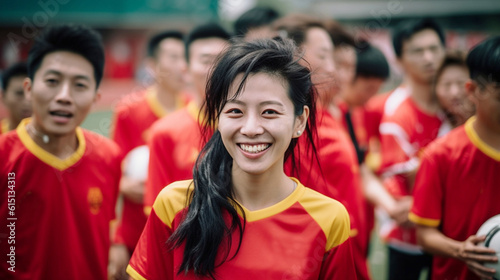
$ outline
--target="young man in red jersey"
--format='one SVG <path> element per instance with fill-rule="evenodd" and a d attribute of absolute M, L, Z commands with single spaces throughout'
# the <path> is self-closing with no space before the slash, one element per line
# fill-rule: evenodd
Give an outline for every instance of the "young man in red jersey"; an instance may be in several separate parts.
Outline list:
<path fill-rule="evenodd" d="M 31 103 L 26 97 L 23 90 L 23 80 L 27 77 L 28 71 L 27 66 L 25 62 L 21 62 L 15 64 L 4 70 L 1 75 L 2 91 L 1 97 L 4 104 L 7 108 L 9 113 L 8 117 L 1 120 L 0 123 L 0 134 L 3 134 L 15 129 L 21 121 L 23 119 L 31 116 L 32 112 Z"/>
<path fill-rule="evenodd" d="M 107 279 L 107 270 L 110 241 L 110 223 L 114 218 L 120 175 L 121 152 L 115 143 L 105 137 L 79 128 L 92 106 L 100 96 L 97 90 L 103 74 L 104 52 L 99 34 L 87 27 L 70 25 L 47 28 L 35 41 L 28 55 L 29 78 L 24 81 L 24 90 L 33 105 L 33 117 L 22 121 L 17 129 L 0 137 L 0 180 L 6 184 L 1 187 L 0 217 L 4 221 L 10 221 L 12 228 L 2 227 L 0 249 L 3 257 L 0 266 L 0 279 Z M 7 236 L 14 237 L 8 240 Z"/>
<path fill-rule="evenodd" d="M 500 197 L 498 178 L 500 171 L 500 38 L 496 36 L 482 42 L 469 53 L 467 60 L 471 78 L 465 85 L 467 93 L 476 106 L 476 114 L 463 125 L 455 129 L 447 135 L 431 144 L 425 151 L 416 179 L 413 206 L 410 215 L 410 220 L 417 224 L 417 238 L 424 249 L 434 255 L 432 270 L 432 279 L 491 279 L 495 269 L 485 267 L 484 263 L 498 262 L 498 258 L 494 255 L 495 251 L 478 244 L 485 241 L 485 236 L 475 236 L 479 228 L 486 220 L 500 213 L 500 205 L 496 198 Z"/>
<path fill-rule="evenodd" d="M 380 127 L 382 164 L 380 172 L 385 186 L 395 199 L 411 199 L 415 175 L 422 151 L 428 144 L 439 136 L 449 131 L 450 127 L 447 123 L 432 90 L 434 78 L 445 54 L 444 45 L 444 33 L 435 21 L 425 18 L 415 20 L 403 21 L 393 32 L 393 45 L 400 64 L 405 72 L 404 82 L 386 100 Z M 416 242 L 415 227 L 408 223 L 402 225 L 388 219 L 381 227 L 382 238 L 388 243 L 389 255 L 389 279 L 418 279 L 422 270 L 429 267 L 431 259 L 428 255 L 424 254 Z"/>
<path fill-rule="evenodd" d="M 213 23 L 196 26 L 187 36 L 185 48 L 188 65 L 188 72 L 193 90 L 193 98 L 186 107 L 171 114 L 157 121 L 151 128 L 151 138 L 148 145 L 150 149 L 150 156 L 148 176 L 144 198 L 145 210 L 147 215 L 156 197 L 165 186 L 175 181 L 188 179 L 192 178 L 192 168 L 201 148 L 201 138 L 200 125 L 204 125 L 198 118 L 200 108 L 204 99 L 207 76 L 217 57 L 227 46 L 230 35 L 220 25 Z"/>
<path fill-rule="evenodd" d="M 185 76 L 186 64 L 184 50 L 183 34 L 178 31 L 170 30 L 156 34 L 149 40 L 147 48 L 148 56 L 147 63 L 155 78 L 154 84 L 144 90 L 125 96 L 117 106 L 115 111 L 113 128 L 111 132 L 112 138 L 120 147 L 125 156 L 135 148 L 146 144 L 149 137 L 151 125 L 160 118 L 184 106 L 186 102 L 186 96 L 182 92 L 185 88 Z M 143 200 L 145 178 L 136 178 L 125 169 L 120 184 L 120 190 L 123 197 L 123 210 L 116 229 L 116 233 L 110 256 L 110 274 L 120 278 L 127 278 L 125 268 L 139 238 L 146 221 Z M 125 158 L 124 165 L 129 160 L 134 159 Z"/>

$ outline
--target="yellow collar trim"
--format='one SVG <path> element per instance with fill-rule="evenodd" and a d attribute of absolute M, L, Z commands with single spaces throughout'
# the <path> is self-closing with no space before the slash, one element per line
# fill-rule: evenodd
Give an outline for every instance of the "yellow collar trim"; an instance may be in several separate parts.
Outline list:
<path fill-rule="evenodd" d="M 65 159 L 61 159 L 48 152 L 34 142 L 27 132 L 26 125 L 31 122 L 31 118 L 23 119 L 17 128 L 16 131 L 21 141 L 28 150 L 36 157 L 48 165 L 62 171 L 70 167 L 80 160 L 83 156 L 86 148 L 86 144 L 82 129 L 79 127 L 76 128 L 76 135 L 78 142 L 78 148 L 72 155 Z"/>
<path fill-rule="evenodd" d="M 246 220 L 249 222 L 255 221 L 267 218 L 277 214 L 291 207 L 294 203 L 298 202 L 299 198 L 302 196 L 305 191 L 305 187 L 295 178 L 289 177 L 296 182 L 297 186 L 293 192 L 287 197 L 283 200 L 269 207 L 255 211 L 251 211 L 247 209 L 239 203 L 238 203 L 242 208 L 245 213 Z M 239 207 L 235 207 L 239 214 L 243 216 L 241 212 Z"/>
<path fill-rule="evenodd" d="M 6 118 L 1 121 L 1 128 L 0 126 L 1 134 L 3 134 L 9 132 L 10 129 L 9 120 L 10 119 Z"/>
<path fill-rule="evenodd" d="M 152 111 L 156 117 L 161 118 L 169 113 L 161 106 L 156 94 L 156 90 L 157 89 L 152 86 L 147 89 L 145 98 L 147 103 Z M 175 109 L 179 109 L 185 106 L 185 102 L 182 97 L 180 97 L 180 96 L 176 98 L 176 104 Z"/>
<path fill-rule="evenodd" d="M 464 126 L 465 130 L 466 133 L 470 140 L 473 144 L 475 146 L 481 151 L 488 156 L 497 161 L 500 161 L 500 151 L 497 151 L 486 143 L 482 141 L 475 130 L 474 131 L 473 125 L 476 120 L 476 116 L 474 116 L 468 119 Z"/>

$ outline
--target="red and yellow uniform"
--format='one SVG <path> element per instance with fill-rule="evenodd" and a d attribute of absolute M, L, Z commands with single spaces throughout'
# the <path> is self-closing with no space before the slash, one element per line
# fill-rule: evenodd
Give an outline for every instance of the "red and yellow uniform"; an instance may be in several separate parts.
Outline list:
<path fill-rule="evenodd" d="M 147 88 L 147 90 L 125 96 L 117 106 L 114 118 L 114 124 L 111 133 L 112 139 L 118 144 L 122 151 L 124 156 L 134 148 L 146 144 L 149 139 L 150 133 L 150 126 L 159 119 L 167 114 L 160 104 L 156 97 L 154 87 Z M 130 252 L 133 252 L 138 239 L 146 222 L 146 217 L 144 214 L 144 204 L 134 202 L 124 197 L 123 202 L 123 206 L 122 217 L 118 223 L 114 239 L 114 243 L 125 244 Z M 185 102 L 182 98 L 179 99 L 177 107 L 181 108 Z"/>
<path fill-rule="evenodd" d="M 117 145 L 107 138 L 77 127 L 78 148 L 69 158 L 62 160 L 45 151 L 33 141 L 26 131 L 26 125 L 31 119 L 24 119 L 17 129 L 0 137 L 0 179 L 3 183 L 0 189 L 0 217 L 3 221 L 15 223 L 14 242 L 9 242 L 7 237 L 12 235 L 11 228 L 3 226 L 0 230 L 0 250 L 2 257 L 0 268 L 0 279 L 107 279 L 107 270 L 110 241 L 110 223 L 115 215 L 115 206 L 121 172 L 120 168 L 121 154 Z M 11 250 L 15 252 L 15 272 L 10 272 L 6 257 Z M 11 187 L 7 187 L 8 180 L 14 182 Z M 15 198 L 10 206 L 7 198 Z M 13 217 L 17 220 L 7 220 Z"/>
<path fill-rule="evenodd" d="M 308 144 L 306 137 L 299 138 L 300 167 L 292 173 L 289 161 L 286 166 L 287 173 L 298 178 L 306 185 L 317 191 L 342 203 L 346 208 L 350 216 L 351 228 L 350 236 L 352 237 L 353 255 L 358 279 L 369 279 L 369 275 L 367 263 L 368 245 L 370 232 L 366 217 L 366 201 L 364 197 L 356 154 L 349 136 L 339 121 L 335 120 L 324 108 L 318 108 L 317 116 L 318 122 L 318 137 L 315 144 L 317 151 L 319 167 L 315 157 L 306 148 Z"/>
<path fill-rule="evenodd" d="M 267 208 L 255 211 L 250 211 L 244 208 L 246 223 L 241 247 L 234 258 L 229 258 L 220 266 L 214 269 L 218 279 L 242 279 L 356 279 L 349 238 L 349 218 L 345 209 L 340 203 L 303 186 L 300 182 L 294 179 L 298 185 L 294 192 L 280 202 Z M 127 271 L 134 279 L 208 279 L 195 277 L 192 272 L 177 274 L 183 255 L 183 248 L 171 250 L 165 246 L 166 241 L 181 223 L 183 214 L 187 211 L 186 204 L 187 191 L 192 188 L 192 180 L 174 183 L 163 189 L 154 204 L 145 229 L 128 266 Z M 229 256 L 234 256 L 239 240 L 239 234 L 233 231 Z M 224 254 L 219 253 L 216 263 L 220 261 Z"/>
<path fill-rule="evenodd" d="M 201 124 L 198 119 L 199 113 L 199 109 L 194 102 L 190 102 L 186 107 L 171 114 L 155 123 L 152 128 L 152 136 L 149 143 L 150 153 L 150 157 L 149 168 L 144 200 L 146 213 L 149 213 L 157 195 L 164 187 L 173 182 L 181 180 L 191 179 L 193 167 L 202 146 Z"/>
<path fill-rule="evenodd" d="M 420 161 L 420 157 L 425 147 L 439 136 L 446 134 L 451 129 L 447 122 L 443 122 L 445 116 L 435 115 L 430 115 L 419 109 L 410 96 L 403 88 L 398 88 L 401 92 L 392 94 L 386 101 L 383 115 L 380 127 L 382 160 L 381 171 L 384 185 L 392 196 L 397 199 L 406 196 L 412 195 L 413 191 L 413 187 L 408 179 L 408 174 L 415 171 L 418 167 Z M 381 235 L 389 244 L 407 252 L 420 252 L 420 248 L 416 244 L 416 235 L 415 228 L 401 227 L 390 221 L 382 226 L 381 231 Z"/>
<path fill-rule="evenodd" d="M 417 175 L 415 186 L 414 203 L 409 217 L 414 223 L 438 228 L 446 236 L 457 241 L 464 241 L 471 235 L 476 234 L 480 226 L 488 219 L 500 213 L 500 205 L 495 198 L 500 197 L 500 190 L 498 180 L 498 174 L 500 174 L 500 153 L 482 141 L 478 136 L 473 127 L 475 116 L 467 121 L 465 125 L 457 128 L 442 138 L 437 140 L 427 148 Z M 465 263 L 455 259 L 433 256 L 432 279 L 479 279 L 475 274 L 469 271 Z"/>

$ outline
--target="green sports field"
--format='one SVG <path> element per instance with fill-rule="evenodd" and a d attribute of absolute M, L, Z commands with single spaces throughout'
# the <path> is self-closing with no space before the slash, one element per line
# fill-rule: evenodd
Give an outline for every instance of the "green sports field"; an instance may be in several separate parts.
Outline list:
<path fill-rule="evenodd" d="M 373 280 L 386 280 L 387 258 L 387 253 L 384 245 L 380 241 L 380 240 L 376 234 L 373 234 L 370 257 L 369 261 L 371 273 L 373 277 Z M 109 110 L 103 110 L 101 111 L 94 111 L 87 117 L 82 126 L 87 129 L 103 135 L 108 136 L 110 127 L 112 120 L 112 112 Z M 426 275 L 422 275 L 421 280 L 426 279 Z"/>

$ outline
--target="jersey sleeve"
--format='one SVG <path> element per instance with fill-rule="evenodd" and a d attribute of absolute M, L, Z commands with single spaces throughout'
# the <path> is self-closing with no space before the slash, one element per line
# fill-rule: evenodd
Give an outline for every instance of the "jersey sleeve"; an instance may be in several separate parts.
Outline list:
<path fill-rule="evenodd" d="M 407 186 L 406 174 L 418 168 L 419 160 L 417 156 L 417 152 L 411 143 L 410 138 L 408 124 L 404 123 L 404 118 L 399 115 L 388 117 L 384 115 L 380 128 L 381 158 L 381 172 L 384 178 L 384 184 L 390 193 L 396 197 L 404 196 L 410 194 L 409 186 Z"/>
<path fill-rule="evenodd" d="M 428 151 L 423 158 L 418 172 L 416 178 L 414 190 L 414 201 L 409 215 L 409 219 L 416 224 L 434 227 L 439 226 L 442 216 L 443 184 L 442 178 L 440 177 L 443 173 L 442 169 L 443 165 L 436 162 L 436 154 Z"/>
<path fill-rule="evenodd" d="M 137 280 L 150 279 L 172 279 L 175 274 L 173 270 L 173 253 L 165 245 L 168 239 L 172 234 L 172 229 L 161 220 L 153 209 L 149 215 L 148 220 L 141 236 L 137 244 L 126 271 L 132 278 Z"/>
<path fill-rule="evenodd" d="M 355 267 L 351 244 L 351 238 L 349 238 L 350 224 L 349 215 L 343 206 L 343 211 L 338 211 L 338 216 L 334 221 L 330 227 L 326 251 L 323 257 L 319 279 L 357 279 L 357 272 Z"/>

